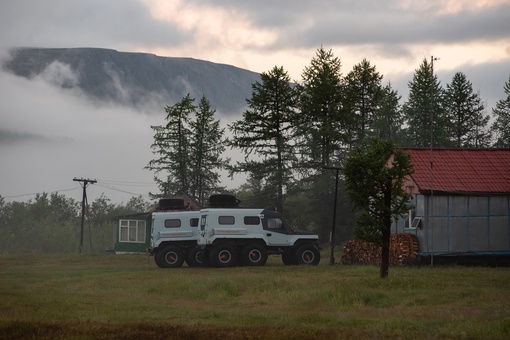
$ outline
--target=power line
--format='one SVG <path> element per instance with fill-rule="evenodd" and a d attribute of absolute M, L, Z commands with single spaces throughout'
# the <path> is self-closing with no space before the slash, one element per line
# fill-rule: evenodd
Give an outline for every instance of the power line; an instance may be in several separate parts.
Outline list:
<path fill-rule="evenodd" d="M 28 193 L 16 195 L 3 196 L 1 197 L 8 198 L 17 198 L 27 196 L 31 196 L 43 193 L 45 193 L 45 191 L 41 192 L 33 193 Z M 47 193 L 51 194 L 61 192 L 65 192 L 72 191 L 78 189 L 79 189 L 79 187 L 76 187 L 69 189 L 55 190 Z"/>
<path fill-rule="evenodd" d="M 100 187 L 105 188 L 111 190 L 128 194 L 136 196 L 148 196 L 147 194 L 143 194 L 135 193 L 128 191 L 120 189 L 110 185 L 100 184 L 97 185 Z"/>
<path fill-rule="evenodd" d="M 153 182 L 141 182 L 123 181 L 113 180 L 101 179 L 96 180 L 101 183 L 112 184 L 114 184 L 126 186 L 158 186 Z"/>

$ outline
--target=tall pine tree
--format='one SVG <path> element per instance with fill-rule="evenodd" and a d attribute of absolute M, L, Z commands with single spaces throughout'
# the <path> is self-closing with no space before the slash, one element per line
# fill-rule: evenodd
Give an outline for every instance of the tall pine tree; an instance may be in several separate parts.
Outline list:
<path fill-rule="evenodd" d="M 195 99 L 188 94 L 179 102 L 172 106 L 165 107 L 167 125 L 150 127 L 155 131 L 154 142 L 150 147 L 157 158 L 150 161 L 145 168 L 155 172 L 154 178 L 160 189 L 160 194 L 150 194 L 154 198 L 171 196 L 180 191 L 186 192 L 203 204 L 208 195 L 218 190 L 218 186 L 220 181 L 218 171 L 227 166 L 229 160 L 220 158 L 224 150 L 224 129 L 220 128 L 219 121 L 214 119 L 215 110 L 211 109 L 209 101 L 203 96 L 198 106 L 194 104 Z"/>
<path fill-rule="evenodd" d="M 275 66 L 272 70 L 261 74 L 261 81 L 252 85 L 252 98 L 247 100 L 248 108 L 243 115 L 243 119 L 232 123 L 229 127 L 233 135 L 228 144 L 232 147 L 239 148 L 245 155 L 245 160 L 236 164 L 231 169 L 231 173 L 245 172 L 255 179 L 264 180 L 265 187 L 270 189 L 272 196 L 267 198 L 267 203 L 274 203 L 278 210 L 283 211 L 283 192 L 288 183 L 292 166 L 295 160 L 293 149 L 293 128 L 292 124 L 296 110 L 295 106 L 296 100 L 296 92 L 291 84 L 289 75 L 283 68 Z"/>
<path fill-rule="evenodd" d="M 172 196 L 179 191 L 188 192 L 190 175 L 189 161 L 190 141 L 191 133 L 189 129 L 189 124 L 190 114 L 195 111 L 194 100 L 189 94 L 179 102 L 172 106 L 166 106 L 165 111 L 167 114 L 166 119 L 167 123 L 163 126 L 150 126 L 154 131 L 154 142 L 151 146 L 153 153 L 159 157 L 151 160 L 145 168 L 155 172 L 154 179 L 160 190 L 159 194 L 150 194 L 155 198 Z M 162 179 L 160 175 L 164 176 Z"/>
<path fill-rule="evenodd" d="M 374 135 L 376 115 L 379 111 L 380 103 L 382 96 L 382 88 L 381 81 L 383 77 L 376 70 L 375 66 L 371 66 L 369 61 L 363 59 L 360 63 L 354 66 L 352 71 L 348 73 L 345 79 L 345 109 L 349 111 L 352 118 L 351 138 L 355 144 L 358 144 L 368 136 Z"/>
<path fill-rule="evenodd" d="M 481 99 L 479 94 L 473 92 L 472 85 L 462 72 L 458 72 L 453 76 L 451 84 L 447 84 L 445 92 L 445 106 L 446 116 L 449 122 L 450 130 L 449 135 L 450 143 L 457 148 L 487 147 L 490 143 L 490 135 L 487 127 L 490 117 L 484 114 L 485 106 Z"/>
<path fill-rule="evenodd" d="M 415 147 L 429 147 L 432 138 L 432 146 L 439 147 L 447 146 L 448 142 L 447 133 L 449 130 L 446 125 L 447 121 L 445 117 L 443 105 L 443 90 L 437 78 L 433 73 L 432 64 L 427 62 L 425 58 L 422 63 L 413 76 L 413 80 L 409 82 L 409 96 L 408 101 L 403 105 L 403 110 L 407 127 L 406 134 L 406 146 Z"/>
<path fill-rule="evenodd" d="M 321 47 L 317 52 L 310 65 L 305 68 L 302 74 L 303 82 L 300 88 L 300 114 L 299 119 L 295 124 L 299 128 L 300 144 L 300 149 L 302 153 L 302 160 L 301 167 L 313 173 L 327 165 L 333 165 L 341 163 L 348 139 L 346 128 L 348 120 L 342 110 L 343 88 L 340 59 L 334 56 L 331 50 L 326 51 Z"/>
<path fill-rule="evenodd" d="M 217 191 L 222 190 L 219 186 L 220 182 L 220 177 L 218 170 L 224 169 L 229 163 L 229 159 L 223 159 L 222 155 L 225 150 L 225 143 L 224 135 L 225 129 L 220 127 L 220 120 L 215 120 L 214 116 L 216 111 L 212 109 L 208 100 L 203 96 L 196 108 L 195 119 L 190 120 L 190 129 L 192 138 L 190 143 L 189 166 L 191 173 L 189 194 L 196 198 L 202 206 L 210 195 Z"/>
<path fill-rule="evenodd" d="M 397 91 L 392 88 L 390 83 L 382 88 L 378 110 L 374 118 L 373 127 L 374 136 L 384 140 L 392 139 L 398 146 L 400 144 L 402 131 L 403 119 L 402 109 L 400 103 L 401 96 L 399 95 Z"/>
<path fill-rule="evenodd" d="M 495 139 L 494 145 L 493 146 L 497 148 L 510 148 L 510 77 L 509 80 L 505 83 L 504 88 L 504 92 L 508 96 L 504 99 L 499 100 L 496 104 L 496 108 L 492 109 L 495 119 L 491 127 L 491 131 Z"/>

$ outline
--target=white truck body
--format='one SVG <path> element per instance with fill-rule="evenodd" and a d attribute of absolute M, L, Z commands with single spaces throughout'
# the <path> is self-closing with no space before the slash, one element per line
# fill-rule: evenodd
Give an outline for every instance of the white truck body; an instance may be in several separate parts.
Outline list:
<path fill-rule="evenodd" d="M 200 210 L 200 221 L 197 240 L 198 245 L 204 250 L 203 261 L 208 261 L 212 265 L 218 267 L 227 267 L 239 264 L 248 265 L 264 265 L 269 254 L 281 254 L 284 264 L 318 264 L 320 260 L 320 254 L 318 240 L 318 236 L 309 232 L 293 229 L 287 222 L 280 213 L 273 210 L 263 209 L 221 208 L 210 208 Z"/>
<path fill-rule="evenodd" d="M 193 267 L 202 265 L 198 256 L 197 240 L 198 236 L 198 227 L 200 211 L 157 211 L 152 214 L 151 243 L 150 253 L 155 256 L 155 262 L 159 267 L 166 268 L 181 267 L 185 260 L 188 265 Z"/>

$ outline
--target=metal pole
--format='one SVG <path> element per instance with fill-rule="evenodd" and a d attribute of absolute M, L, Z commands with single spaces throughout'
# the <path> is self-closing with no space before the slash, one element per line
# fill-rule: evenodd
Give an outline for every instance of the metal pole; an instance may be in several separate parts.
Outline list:
<path fill-rule="evenodd" d="M 330 254 L 330 265 L 334 265 L 335 261 L 334 255 L 335 241 L 336 218 L 337 201 L 338 191 L 338 184 L 339 170 L 342 168 L 336 167 L 322 167 L 325 169 L 331 169 L 336 170 L 335 191 L 334 204 L 333 215 L 333 219 L 330 236 L 331 251 Z"/>
<path fill-rule="evenodd" d="M 430 248 L 431 254 L 431 267 L 434 263 L 434 254 L 433 250 L 434 246 L 434 227 L 432 222 L 433 214 L 433 200 L 434 196 L 433 189 L 433 113 L 435 106 L 433 106 L 430 111 L 430 160 L 429 158 L 430 164 L 430 207 L 429 205 L 430 212 L 429 221 L 428 225 L 429 225 L 431 233 L 431 250 Z M 434 61 L 439 60 L 431 55 L 431 76 L 433 81 L 434 73 Z"/>

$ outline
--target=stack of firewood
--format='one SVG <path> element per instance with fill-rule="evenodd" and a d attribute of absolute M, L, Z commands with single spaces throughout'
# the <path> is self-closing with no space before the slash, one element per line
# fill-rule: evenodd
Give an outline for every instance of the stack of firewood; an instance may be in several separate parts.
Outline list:
<path fill-rule="evenodd" d="M 364 264 L 381 265 L 381 247 L 373 243 L 360 240 L 349 240 L 343 248 L 343 254 L 341 258 L 341 264 Z M 389 264 L 392 266 L 400 266 L 416 262 L 419 249 L 418 241 L 415 235 L 407 233 L 402 233 L 398 234 L 392 234 L 390 238 L 390 255 Z"/>

